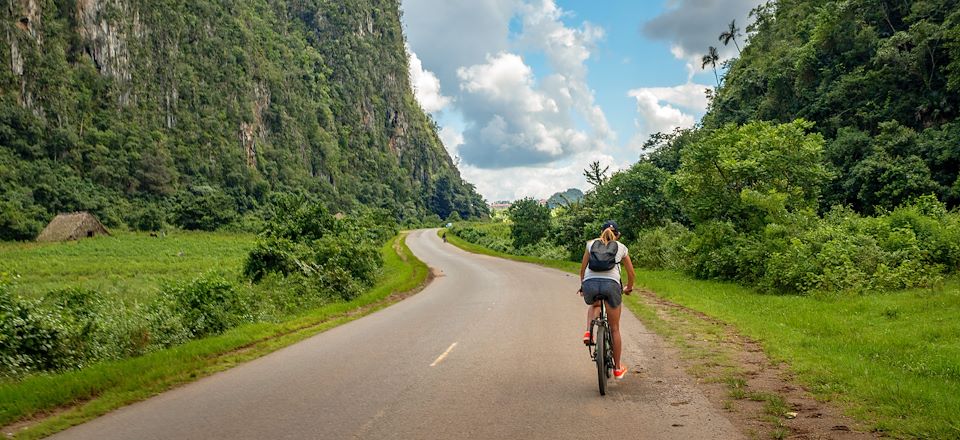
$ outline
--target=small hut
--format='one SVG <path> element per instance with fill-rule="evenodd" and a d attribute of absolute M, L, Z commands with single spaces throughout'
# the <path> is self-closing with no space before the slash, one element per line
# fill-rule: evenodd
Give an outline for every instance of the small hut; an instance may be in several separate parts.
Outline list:
<path fill-rule="evenodd" d="M 110 235 L 106 228 L 103 226 L 95 216 L 87 212 L 78 212 L 74 213 L 57 215 L 50 223 L 40 234 L 37 239 L 38 242 L 54 242 L 74 240 L 101 235 Z"/>

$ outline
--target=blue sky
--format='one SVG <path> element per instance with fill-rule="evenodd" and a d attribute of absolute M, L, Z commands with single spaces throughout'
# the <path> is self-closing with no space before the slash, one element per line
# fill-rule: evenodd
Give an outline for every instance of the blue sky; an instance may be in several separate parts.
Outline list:
<path fill-rule="evenodd" d="M 528 196 L 543 198 L 572 186 L 587 189 L 580 172 L 593 160 L 615 169 L 629 167 L 641 155 L 640 145 L 652 133 L 693 125 L 702 116 L 706 103 L 703 90 L 716 84 L 712 72 L 700 70 L 699 57 L 709 45 L 719 46 L 723 57 L 736 56 L 735 48 L 721 46 L 716 37 L 733 18 L 745 29 L 748 13 L 760 0 L 658 0 L 654 1 L 520 0 L 403 0 L 404 22 L 415 92 L 422 107 L 440 123 L 443 142 L 466 179 L 474 184 L 487 200 L 511 200 Z"/>

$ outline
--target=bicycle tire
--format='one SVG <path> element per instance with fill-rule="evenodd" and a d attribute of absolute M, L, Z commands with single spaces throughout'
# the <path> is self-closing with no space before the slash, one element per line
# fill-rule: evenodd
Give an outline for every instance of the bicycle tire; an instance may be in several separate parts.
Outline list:
<path fill-rule="evenodd" d="M 597 366 L 599 391 L 601 396 L 605 396 L 606 392 L 606 386 L 608 377 L 607 374 L 606 355 L 607 351 L 607 339 L 605 336 L 607 332 L 605 326 L 600 325 L 596 326 L 598 330 L 596 340 L 596 362 Z"/>

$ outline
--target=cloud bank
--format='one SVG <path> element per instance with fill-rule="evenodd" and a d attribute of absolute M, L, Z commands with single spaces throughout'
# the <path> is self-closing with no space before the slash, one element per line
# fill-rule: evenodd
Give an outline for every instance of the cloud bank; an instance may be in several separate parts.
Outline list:
<path fill-rule="evenodd" d="M 762 0 L 667 0 L 667 9 L 664 13 L 643 25 L 641 29 L 644 36 L 656 40 L 666 41 L 671 44 L 671 51 L 676 58 L 686 61 L 690 76 L 702 70 L 701 58 L 709 46 L 717 47 L 721 56 L 721 60 L 736 56 L 736 49 L 732 43 L 726 47 L 718 39 L 721 32 L 725 31 L 731 20 L 735 20 L 744 35 L 750 11 L 766 1 Z M 738 40 L 741 48 L 745 45 L 741 36 Z"/>

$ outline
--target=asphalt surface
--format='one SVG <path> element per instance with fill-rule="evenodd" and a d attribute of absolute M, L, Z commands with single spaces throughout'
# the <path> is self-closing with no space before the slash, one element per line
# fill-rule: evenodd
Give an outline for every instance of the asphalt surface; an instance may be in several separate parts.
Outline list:
<path fill-rule="evenodd" d="M 625 341 L 624 362 L 632 368 L 625 379 L 610 383 L 606 397 L 598 394 L 595 369 L 581 341 L 586 307 L 577 295 L 577 277 L 551 269 L 467 253 L 441 241 L 434 231 L 415 231 L 407 239 L 410 249 L 421 259 L 441 273 L 424 291 L 395 305 L 240 366 L 118 410 L 52 437 L 58 439 L 483 439 L 511 438 L 542 439 L 736 439 L 744 436 L 705 398 L 658 337 L 646 330 L 632 314 L 625 312 L 621 323 Z"/>

